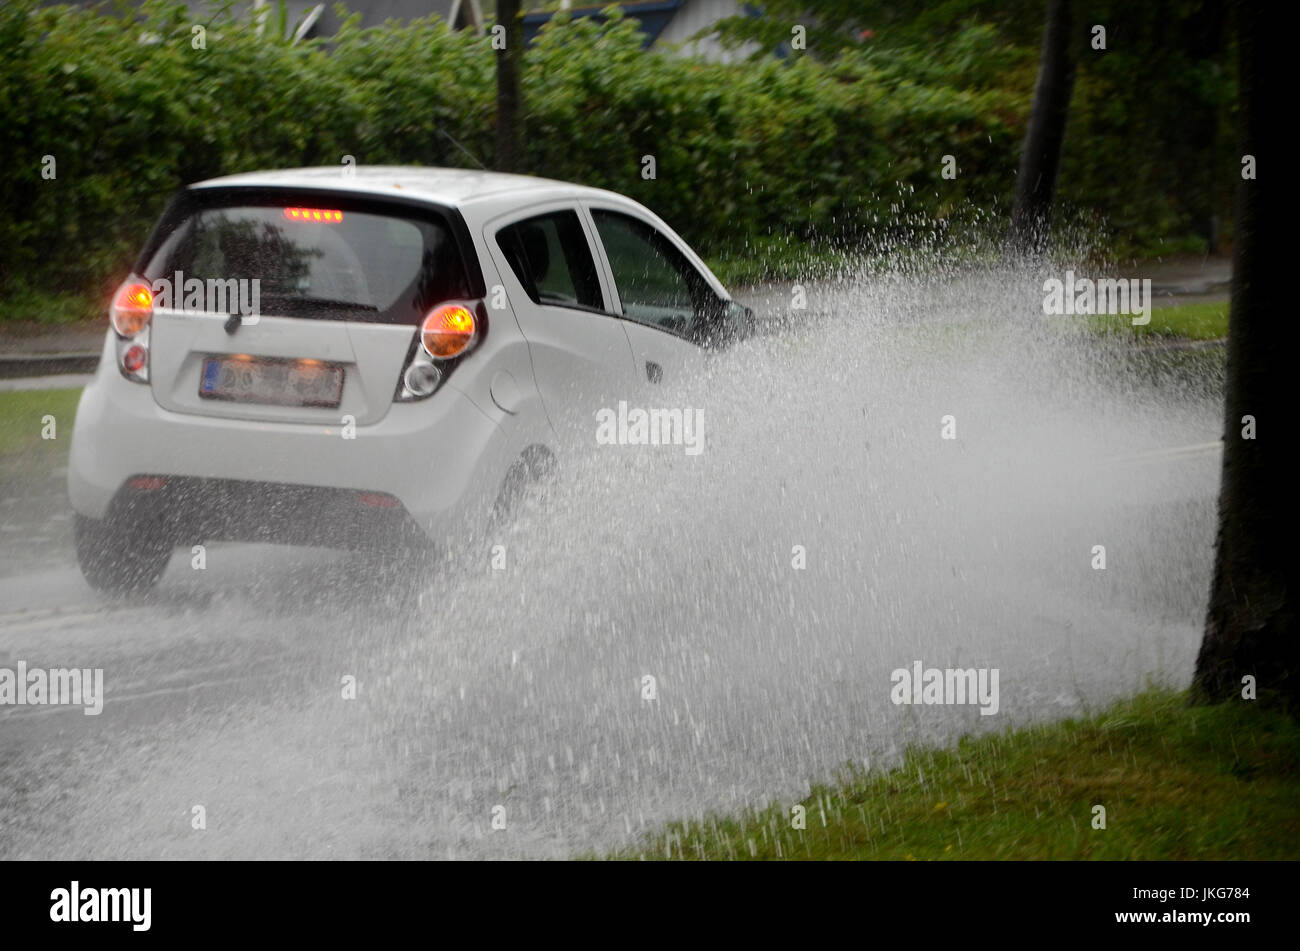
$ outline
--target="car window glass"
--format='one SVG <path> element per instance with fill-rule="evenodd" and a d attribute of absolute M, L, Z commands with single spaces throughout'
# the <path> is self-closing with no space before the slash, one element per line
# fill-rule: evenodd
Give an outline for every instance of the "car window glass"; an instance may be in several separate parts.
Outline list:
<path fill-rule="evenodd" d="M 514 273 L 534 303 L 602 309 L 604 305 L 594 262 L 586 235 L 576 212 L 572 210 L 563 210 L 526 219 L 500 229 L 496 236 L 498 245 Z"/>
<path fill-rule="evenodd" d="M 708 296 L 707 288 L 691 286 L 703 280 L 676 247 L 650 225 L 626 215 L 603 210 L 593 210 L 593 218 L 608 258 L 625 316 L 636 321 L 687 336 L 700 313 Z"/>
<path fill-rule="evenodd" d="M 433 303 L 466 296 L 468 288 L 463 265 L 450 230 L 440 224 L 395 212 L 300 208 L 287 196 L 283 203 L 257 205 L 234 203 L 194 207 L 180 212 L 145 269 L 151 279 L 179 274 L 201 281 L 257 280 L 264 312 L 281 316 L 301 316 L 416 324 Z"/>

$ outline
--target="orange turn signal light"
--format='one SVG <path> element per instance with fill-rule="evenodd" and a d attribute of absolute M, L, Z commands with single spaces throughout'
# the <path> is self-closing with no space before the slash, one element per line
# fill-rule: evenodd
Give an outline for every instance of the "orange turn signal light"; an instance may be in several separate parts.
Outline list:
<path fill-rule="evenodd" d="M 148 284 L 136 279 L 128 279 L 119 287 L 110 310 L 110 320 L 116 332 L 123 337 L 132 337 L 141 331 L 148 323 L 152 315 L 153 294 Z"/>
<path fill-rule="evenodd" d="M 477 329 L 474 314 L 465 304 L 444 304 L 431 311 L 426 317 L 421 327 L 421 344 L 430 357 L 437 359 L 447 359 L 464 353 L 474 341 Z"/>

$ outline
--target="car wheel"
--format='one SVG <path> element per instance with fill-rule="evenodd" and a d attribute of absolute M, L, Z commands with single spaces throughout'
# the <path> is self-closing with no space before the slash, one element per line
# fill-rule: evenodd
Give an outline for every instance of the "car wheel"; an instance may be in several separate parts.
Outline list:
<path fill-rule="evenodd" d="M 533 447 L 522 455 L 511 467 L 504 480 L 492 512 L 492 524 L 498 526 L 508 524 L 513 518 L 528 497 L 541 491 L 555 472 L 555 459 L 548 451 L 539 447 Z"/>
<path fill-rule="evenodd" d="M 149 534 L 130 538 L 113 519 L 97 520 L 78 515 L 74 519 L 74 535 L 79 566 L 86 581 L 96 590 L 112 593 L 140 593 L 151 589 L 163 574 L 171 555 L 173 546 L 160 536 Z"/>

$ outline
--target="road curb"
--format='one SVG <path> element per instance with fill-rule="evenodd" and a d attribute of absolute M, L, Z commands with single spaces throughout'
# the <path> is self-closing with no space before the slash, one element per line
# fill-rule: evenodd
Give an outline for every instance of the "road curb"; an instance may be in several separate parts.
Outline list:
<path fill-rule="evenodd" d="M 69 352 L 36 354 L 0 355 L 0 379 L 71 374 L 94 373 L 101 355 L 97 350 L 92 352 Z"/>
<path fill-rule="evenodd" d="M 1137 343 L 1136 347 L 1141 350 L 1170 351 L 1206 350 L 1226 347 L 1228 339 L 1226 337 L 1210 340 L 1192 340 L 1177 338 L 1170 340 L 1142 341 Z"/>

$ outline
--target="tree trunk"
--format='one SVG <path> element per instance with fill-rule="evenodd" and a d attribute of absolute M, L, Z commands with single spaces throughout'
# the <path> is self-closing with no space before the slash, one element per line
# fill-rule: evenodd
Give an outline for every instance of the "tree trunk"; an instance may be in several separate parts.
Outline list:
<path fill-rule="evenodd" d="M 1286 179 L 1285 158 L 1272 148 L 1265 158 L 1263 136 L 1273 131 L 1259 98 L 1273 78 L 1262 75 L 1270 60 L 1263 48 L 1270 27 L 1254 2 L 1243 0 L 1236 7 L 1238 30 L 1238 110 L 1240 153 L 1256 157 L 1259 179 L 1237 181 L 1235 240 L 1228 342 L 1223 463 L 1214 569 L 1205 629 L 1193 685 L 1193 698 L 1204 703 L 1242 699 L 1244 677 L 1254 676 L 1259 699 L 1300 712 L 1300 648 L 1291 589 L 1296 581 L 1296 487 L 1293 425 L 1297 406 L 1295 314 L 1281 294 L 1288 273 L 1277 249 L 1290 229 L 1275 182 Z M 1255 438 L 1243 438 L 1243 416 L 1255 418 Z"/>
<path fill-rule="evenodd" d="M 1029 123 L 1022 148 L 1012 220 L 1011 237 L 1013 246 L 1019 251 L 1039 253 L 1046 247 L 1052 204 L 1076 69 L 1073 53 L 1072 20 L 1070 0 L 1048 0 L 1040 65 Z"/>
<path fill-rule="evenodd" d="M 497 23 L 505 27 L 505 48 L 497 51 L 497 98 L 496 137 L 497 145 L 496 168 L 501 171 L 522 171 L 521 101 L 522 97 L 520 80 L 523 55 L 523 32 L 520 14 L 520 0 L 497 0 Z"/>

